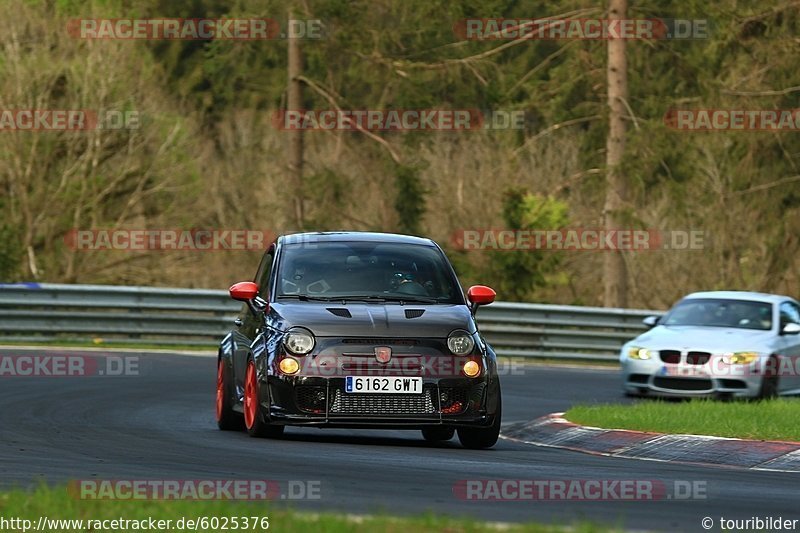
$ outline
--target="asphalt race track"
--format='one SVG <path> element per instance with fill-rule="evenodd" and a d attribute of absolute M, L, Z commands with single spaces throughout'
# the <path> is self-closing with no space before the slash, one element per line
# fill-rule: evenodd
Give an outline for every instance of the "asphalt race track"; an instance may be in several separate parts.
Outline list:
<path fill-rule="evenodd" d="M 489 451 L 462 450 L 456 439 L 444 445 L 427 445 L 417 431 L 361 431 L 288 428 L 283 440 L 254 439 L 243 433 L 220 432 L 213 419 L 215 359 L 210 357 L 140 353 L 141 375 L 134 377 L 0 377 L 0 478 L 5 487 L 36 485 L 41 479 L 60 484 L 72 479 L 227 479 L 320 480 L 321 499 L 291 502 L 296 509 L 339 511 L 360 514 L 377 512 L 415 514 L 427 511 L 503 522 L 588 520 L 637 529 L 699 531 L 702 517 L 746 518 L 784 515 L 787 519 L 797 507 L 797 475 L 606 458 L 503 441 Z M 509 502 L 461 500 L 453 494 L 454 482 L 467 479 L 616 479 L 620 480 L 705 481 L 708 499 L 692 501 L 531 501 Z M 571 404 L 621 400 L 616 371 L 536 367 L 528 367 L 519 375 L 503 377 L 504 425 L 567 409 Z M 21 354 L 24 350 L 3 350 L 2 354 Z"/>

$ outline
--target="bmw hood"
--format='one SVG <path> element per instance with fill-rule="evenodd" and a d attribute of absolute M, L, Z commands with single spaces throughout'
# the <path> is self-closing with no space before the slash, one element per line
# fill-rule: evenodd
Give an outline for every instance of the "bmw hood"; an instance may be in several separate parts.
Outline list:
<path fill-rule="evenodd" d="M 476 331 L 474 320 L 467 305 L 439 304 L 435 305 L 415 304 L 400 305 L 396 303 L 378 304 L 348 303 L 344 305 L 340 302 L 310 303 L 293 303 L 272 303 L 270 313 L 275 325 L 282 331 L 295 326 L 302 326 L 312 331 L 315 336 L 324 337 L 338 337 L 373 336 L 407 338 L 445 338 L 455 329 L 462 329 L 471 333 Z"/>
<path fill-rule="evenodd" d="M 632 340 L 628 344 L 657 350 L 668 349 L 701 351 L 713 353 L 721 353 L 748 350 L 756 350 L 769 351 L 774 334 L 770 331 L 735 328 L 684 326 L 658 326 Z"/>

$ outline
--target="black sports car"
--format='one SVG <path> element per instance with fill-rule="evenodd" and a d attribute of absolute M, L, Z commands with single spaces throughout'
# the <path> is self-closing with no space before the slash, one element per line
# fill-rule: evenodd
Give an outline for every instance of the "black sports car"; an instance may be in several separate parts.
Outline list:
<path fill-rule="evenodd" d="M 253 282 L 241 282 L 230 287 L 231 298 L 245 302 L 235 328 L 222 340 L 219 351 L 216 408 L 219 429 L 245 429 L 253 436 L 280 437 L 286 425 L 350 428 L 420 429 L 426 441 L 450 440 L 457 430 L 460 442 L 467 448 L 489 448 L 497 442 L 501 420 L 501 394 L 494 352 L 479 333 L 474 317 L 477 306 L 493 302 L 496 292 L 485 286 L 472 286 L 467 292 L 468 304 L 454 272 L 443 251 L 430 239 L 381 233 L 342 232 L 293 234 L 278 238 L 265 253 Z"/>

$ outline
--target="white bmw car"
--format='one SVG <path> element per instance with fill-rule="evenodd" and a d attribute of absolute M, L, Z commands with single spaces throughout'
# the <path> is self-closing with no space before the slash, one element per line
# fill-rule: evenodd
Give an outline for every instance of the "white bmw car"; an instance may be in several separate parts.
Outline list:
<path fill-rule="evenodd" d="M 651 329 L 625 344 L 620 353 L 624 393 L 633 396 L 686 397 L 753 397 L 766 398 L 800 393 L 800 303 L 791 297 L 751 292 L 717 291 L 693 293 L 685 297 L 662 317 L 652 316 L 643 320 Z"/>

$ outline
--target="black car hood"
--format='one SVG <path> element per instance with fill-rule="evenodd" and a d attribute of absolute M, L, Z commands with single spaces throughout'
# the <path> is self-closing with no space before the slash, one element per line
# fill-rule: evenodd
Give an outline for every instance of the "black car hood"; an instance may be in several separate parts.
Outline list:
<path fill-rule="evenodd" d="M 329 302 L 322 303 L 292 302 L 292 303 L 271 303 L 269 320 L 272 326 L 283 331 L 294 326 L 302 326 L 312 331 L 315 336 L 325 337 L 383 336 L 421 338 L 446 337 L 455 329 L 464 329 L 471 333 L 475 331 L 474 320 L 466 305 L 444 304 L 429 305 L 423 304 L 411 304 L 401 305 L 397 303 L 376 304 Z"/>

